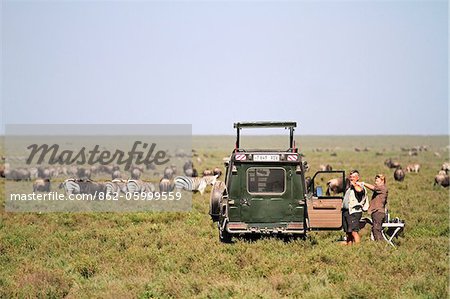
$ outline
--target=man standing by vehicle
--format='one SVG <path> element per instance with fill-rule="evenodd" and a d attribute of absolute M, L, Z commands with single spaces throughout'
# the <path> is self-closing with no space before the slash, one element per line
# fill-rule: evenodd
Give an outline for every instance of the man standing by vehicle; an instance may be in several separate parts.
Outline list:
<path fill-rule="evenodd" d="M 346 245 L 350 245 L 360 242 L 359 230 L 360 230 L 359 224 L 360 218 L 361 220 L 363 210 L 367 210 L 368 206 L 367 193 L 364 187 L 364 183 L 359 183 L 359 173 L 356 169 L 350 172 L 349 178 L 350 182 L 349 188 L 346 191 L 343 202 L 342 211 L 342 216 L 343 228 L 346 234 Z"/>

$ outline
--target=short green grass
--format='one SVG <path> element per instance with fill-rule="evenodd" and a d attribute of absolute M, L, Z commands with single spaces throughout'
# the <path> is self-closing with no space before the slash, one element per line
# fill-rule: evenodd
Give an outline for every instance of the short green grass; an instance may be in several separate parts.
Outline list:
<path fill-rule="evenodd" d="M 368 227 L 362 231 L 362 243 L 358 246 L 340 246 L 337 241 L 343 232 L 310 232 L 306 241 L 298 240 L 287 243 L 277 238 L 265 238 L 251 242 L 239 239 L 232 244 L 220 244 L 217 229 L 208 216 L 209 193 L 193 195 L 192 211 L 184 213 L 7 213 L 2 208 L 0 223 L 0 298 L 192 298 L 277 298 L 286 297 L 319 298 L 449 298 L 449 190 L 433 186 L 433 179 L 443 162 L 448 161 L 448 137 L 300 137 L 298 145 L 311 167 L 310 176 L 322 164 L 330 164 L 335 169 L 359 169 L 364 181 L 371 182 L 376 173 L 386 173 L 388 180 L 390 209 L 392 214 L 406 220 L 406 227 L 403 236 L 396 240 L 397 248 L 393 248 L 386 243 L 370 242 Z M 195 137 L 193 144 L 202 160 L 201 164 L 193 160 L 199 170 L 221 165 L 223 157 L 232 152 L 234 141 L 233 137 Z M 417 161 L 422 167 L 419 174 L 407 174 L 404 183 L 394 182 L 391 170 L 382 164 L 389 157 L 399 160 L 402 165 Z M 425 144 L 429 146 L 429 150 L 412 158 L 399 148 Z M 277 144 L 279 139 L 258 137 L 253 140 L 255 146 Z M 354 147 L 371 147 L 369 152 L 354 152 Z M 4 180 L 1 184 L 1 203 L 4 207 Z M 437 151 L 442 157 L 434 156 Z"/>

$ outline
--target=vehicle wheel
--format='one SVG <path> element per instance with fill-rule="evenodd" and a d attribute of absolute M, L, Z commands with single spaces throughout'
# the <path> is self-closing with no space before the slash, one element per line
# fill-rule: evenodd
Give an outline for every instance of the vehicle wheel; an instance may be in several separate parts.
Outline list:
<path fill-rule="evenodd" d="M 223 230 L 219 229 L 219 238 L 222 243 L 231 243 L 232 237 L 232 235 L 224 228 Z"/>
<path fill-rule="evenodd" d="M 210 204 L 210 209 L 209 213 L 213 222 L 215 222 L 219 221 L 220 205 L 220 198 L 213 192 L 211 193 Z"/>

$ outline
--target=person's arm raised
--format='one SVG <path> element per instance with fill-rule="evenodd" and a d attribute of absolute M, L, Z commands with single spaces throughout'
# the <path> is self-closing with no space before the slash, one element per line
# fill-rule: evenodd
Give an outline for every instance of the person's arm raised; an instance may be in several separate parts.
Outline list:
<path fill-rule="evenodd" d="M 360 184 L 364 184 L 362 185 L 373 191 L 375 188 L 375 186 L 371 184 L 363 182 Z"/>

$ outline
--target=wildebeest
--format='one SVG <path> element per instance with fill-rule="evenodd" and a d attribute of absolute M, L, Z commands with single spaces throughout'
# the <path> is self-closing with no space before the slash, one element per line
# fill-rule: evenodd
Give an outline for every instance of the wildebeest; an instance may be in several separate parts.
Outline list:
<path fill-rule="evenodd" d="M 342 176 L 337 178 L 330 179 L 327 183 L 327 186 L 326 195 L 330 197 L 331 193 L 336 194 L 344 192 L 348 187 L 350 183 L 348 179 L 346 179 L 345 185 L 344 185 Z"/>
<path fill-rule="evenodd" d="M 222 173 L 222 171 L 219 167 L 215 167 L 213 171 L 213 175 L 216 176 L 217 176 L 218 179 L 221 175 Z"/>
<path fill-rule="evenodd" d="M 5 174 L 6 179 L 18 181 L 25 180 L 31 180 L 31 175 L 29 170 L 22 168 L 18 168 L 20 169 L 11 169 L 9 172 L 8 169 L 5 169 L 4 176 Z"/>
<path fill-rule="evenodd" d="M 61 175 L 66 176 L 68 175 L 68 171 L 67 167 L 63 166 L 64 167 L 60 167 L 60 171 L 59 172 Z"/>
<path fill-rule="evenodd" d="M 50 170 L 42 166 L 37 168 L 37 176 L 40 178 L 45 179 L 49 178 L 49 179 L 51 178 L 51 174 Z"/>
<path fill-rule="evenodd" d="M 448 187 L 449 185 L 449 175 L 447 174 L 443 174 L 441 173 L 435 176 L 435 180 L 434 185 L 440 185 L 444 187 Z"/>
<path fill-rule="evenodd" d="M 118 170 L 117 170 L 113 172 L 111 176 L 112 176 L 112 180 L 118 179 L 122 178 L 122 175 L 120 171 Z"/>
<path fill-rule="evenodd" d="M 33 184 L 33 192 L 50 192 L 50 179 L 46 178 L 47 179 L 39 178 L 35 180 Z"/>
<path fill-rule="evenodd" d="M 416 151 L 409 151 L 408 154 L 410 156 L 418 156 L 418 152 Z"/>
<path fill-rule="evenodd" d="M 155 170 L 156 168 L 155 164 L 153 163 L 148 163 L 147 165 L 146 163 L 145 169 L 148 170 Z"/>
<path fill-rule="evenodd" d="M 185 172 L 185 175 L 191 177 L 198 177 L 198 172 L 196 168 L 189 168 L 191 169 L 187 169 Z"/>
<path fill-rule="evenodd" d="M 186 175 L 186 171 L 193 168 L 193 162 L 190 160 L 189 160 L 185 162 L 183 166 L 183 170 Z"/>
<path fill-rule="evenodd" d="M 142 173 L 140 169 L 136 168 L 133 168 L 130 172 L 131 179 L 135 180 L 139 180 L 141 176 Z"/>
<path fill-rule="evenodd" d="M 448 174 L 450 171 L 450 163 L 445 162 L 441 167 L 441 170 L 443 170 Z"/>
<path fill-rule="evenodd" d="M 414 163 L 416 164 L 411 164 L 407 165 L 406 170 L 406 172 L 413 172 L 418 173 L 420 169 L 420 164 Z"/>
<path fill-rule="evenodd" d="M 77 172 L 77 176 L 79 179 L 86 180 L 90 180 L 91 176 L 91 170 L 89 169 L 82 168 L 78 168 Z"/>
<path fill-rule="evenodd" d="M 184 150 L 185 149 L 177 149 L 175 152 L 175 156 L 178 157 L 186 157 L 187 155 Z"/>
<path fill-rule="evenodd" d="M 115 171 L 120 170 L 120 167 L 117 165 L 100 165 L 98 166 L 97 167 L 97 172 L 100 173 L 111 174 Z"/>
<path fill-rule="evenodd" d="M 198 177 L 198 173 L 196 169 L 196 168 L 193 167 L 193 165 L 192 161 L 189 160 L 184 164 L 183 169 L 185 175 L 191 177 Z"/>
<path fill-rule="evenodd" d="M 70 177 L 75 177 L 77 176 L 78 168 L 75 166 L 72 166 L 68 167 L 67 171 L 67 175 L 72 176 Z"/>
<path fill-rule="evenodd" d="M 163 177 L 168 179 L 172 179 L 174 175 L 174 171 L 172 167 L 167 167 L 164 169 L 164 173 Z"/>
<path fill-rule="evenodd" d="M 83 179 L 77 181 L 80 187 L 80 193 L 85 194 L 97 195 L 97 196 L 101 193 L 105 194 L 106 192 L 106 185 L 103 183 L 95 182 L 88 179 Z"/>
<path fill-rule="evenodd" d="M 323 165 L 323 164 L 319 166 L 319 170 L 322 171 L 332 171 L 332 166 L 328 164 L 327 165 Z"/>
<path fill-rule="evenodd" d="M 171 164 L 170 167 L 173 171 L 173 175 L 176 176 L 178 172 L 177 170 L 177 166 L 175 164 Z"/>
<path fill-rule="evenodd" d="M 68 194 L 88 194 L 97 196 L 101 193 L 106 194 L 106 184 L 102 183 L 95 182 L 88 179 L 75 179 L 71 178 L 67 179 L 59 185 L 59 188 L 64 188 L 67 195 Z"/>
<path fill-rule="evenodd" d="M 4 165 L 0 165 L 0 177 L 4 177 L 3 178 L 5 177 L 5 166 Z"/>
<path fill-rule="evenodd" d="M 207 176 L 211 176 L 214 175 L 213 171 L 209 169 L 205 169 L 202 174 L 203 177 Z"/>
<path fill-rule="evenodd" d="M 389 159 L 387 159 L 384 163 L 386 166 L 392 169 L 392 168 L 396 168 L 400 167 L 400 163 L 392 160 L 390 157 Z"/>
<path fill-rule="evenodd" d="M 394 178 L 396 181 L 400 181 L 400 182 L 404 180 L 405 176 L 405 173 L 401 167 L 399 166 L 394 172 Z"/>
<path fill-rule="evenodd" d="M 305 183 L 306 191 L 308 192 L 312 191 L 310 189 L 312 185 L 312 178 L 308 176 L 305 179 Z"/>
<path fill-rule="evenodd" d="M 142 165 L 133 165 L 135 164 L 131 165 L 130 170 L 130 172 L 135 169 L 138 169 L 141 173 L 144 172 L 144 166 Z"/>

